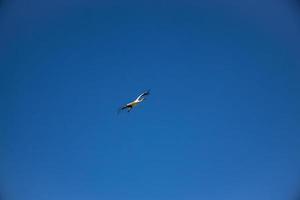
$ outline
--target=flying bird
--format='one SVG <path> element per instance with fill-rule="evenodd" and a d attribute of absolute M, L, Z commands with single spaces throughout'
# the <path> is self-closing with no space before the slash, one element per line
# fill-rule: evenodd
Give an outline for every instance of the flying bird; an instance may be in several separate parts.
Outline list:
<path fill-rule="evenodd" d="M 119 107 L 118 113 L 123 110 L 127 110 L 127 112 L 130 112 L 132 108 L 136 106 L 143 101 L 144 101 L 146 96 L 150 95 L 150 90 L 146 90 L 148 91 L 144 92 L 138 96 L 135 100 L 125 105 L 120 108 Z"/>

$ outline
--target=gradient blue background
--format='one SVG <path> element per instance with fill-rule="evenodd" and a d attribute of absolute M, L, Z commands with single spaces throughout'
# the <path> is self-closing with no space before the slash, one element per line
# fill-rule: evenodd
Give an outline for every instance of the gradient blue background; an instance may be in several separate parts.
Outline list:
<path fill-rule="evenodd" d="M 4 200 L 162 200 L 283 200 L 294 199 L 300 188 L 300 6 L 297 1 L 269 0 L 254 1 L 238 0 L 216 1 L 116 1 L 76 0 L 72 1 L 2 0 L 0 7 L 0 103 L 1 108 L 0 135 L 0 194 Z M 152 95 L 145 102 L 130 113 L 116 114 L 117 108 L 148 88 L 152 89 Z"/>

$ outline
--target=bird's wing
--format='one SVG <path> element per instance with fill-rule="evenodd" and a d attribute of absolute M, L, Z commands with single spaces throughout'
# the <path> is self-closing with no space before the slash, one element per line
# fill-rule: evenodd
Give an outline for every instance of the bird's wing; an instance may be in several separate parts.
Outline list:
<path fill-rule="evenodd" d="M 125 105 L 121 107 L 118 109 L 118 114 L 123 110 L 129 107 L 128 105 Z"/>
<path fill-rule="evenodd" d="M 148 91 L 142 93 L 142 94 L 137 97 L 135 101 L 141 100 L 139 99 L 146 96 L 148 96 L 150 94 L 150 90 L 146 90 Z"/>

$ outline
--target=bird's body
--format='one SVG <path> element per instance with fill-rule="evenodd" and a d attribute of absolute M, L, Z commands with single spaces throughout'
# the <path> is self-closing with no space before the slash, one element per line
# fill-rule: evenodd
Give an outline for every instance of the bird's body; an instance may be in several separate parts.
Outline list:
<path fill-rule="evenodd" d="M 141 102 L 136 101 L 132 101 L 134 102 L 131 102 L 125 105 L 128 106 L 132 106 L 133 107 L 139 104 Z"/>
<path fill-rule="evenodd" d="M 150 94 L 150 90 L 149 90 L 145 92 L 140 95 L 133 101 L 120 108 L 119 111 L 127 109 L 127 112 L 130 112 L 132 108 L 136 106 L 140 103 L 146 99 L 144 98 Z"/>

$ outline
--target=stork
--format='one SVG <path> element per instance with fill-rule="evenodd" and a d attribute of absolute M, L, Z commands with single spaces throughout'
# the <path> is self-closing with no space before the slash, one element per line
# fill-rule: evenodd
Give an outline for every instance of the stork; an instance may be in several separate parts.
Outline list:
<path fill-rule="evenodd" d="M 127 112 L 130 112 L 132 108 L 136 106 L 143 101 L 144 101 L 146 96 L 150 95 L 150 90 L 146 90 L 148 91 L 144 92 L 138 96 L 135 100 L 129 103 L 128 103 L 120 108 L 119 107 L 118 113 L 123 110 L 126 110 L 127 108 Z"/>

